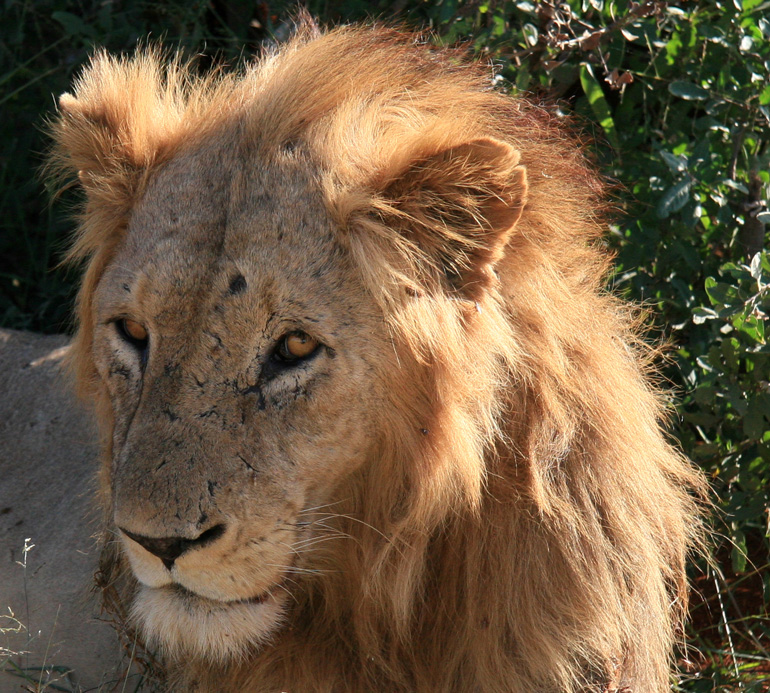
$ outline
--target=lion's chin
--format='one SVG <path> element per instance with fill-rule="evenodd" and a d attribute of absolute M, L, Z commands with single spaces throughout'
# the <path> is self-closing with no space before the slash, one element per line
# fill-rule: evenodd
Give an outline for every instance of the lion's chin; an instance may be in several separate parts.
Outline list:
<path fill-rule="evenodd" d="M 244 656 L 247 651 L 265 644 L 283 623 L 284 601 L 281 590 L 275 590 L 253 599 L 225 602 L 208 599 L 174 586 L 157 588 L 142 586 L 133 603 L 131 612 L 132 618 L 138 625 L 148 647 L 160 649 L 164 655 L 173 658 L 201 658 L 223 662 Z"/>

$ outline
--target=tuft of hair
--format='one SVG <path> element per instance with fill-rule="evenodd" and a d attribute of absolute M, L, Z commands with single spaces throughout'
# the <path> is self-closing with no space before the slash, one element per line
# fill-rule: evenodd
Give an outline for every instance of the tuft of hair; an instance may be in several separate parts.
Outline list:
<path fill-rule="evenodd" d="M 379 461 L 344 482 L 328 525 L 356 542 L 327 542 L 315 552 L 316 575 L 307 577 L 288 618 L 291 627 L 242 663 L 210 673 L 212 686 L 277 690 L 289 680 L 295 690 L 492 691 L 668 691 L 672 650 L 688 606 L 685 562 L 701 531 L 702 476 L 665 439 L 665 399 L 650 381 L 655 354 L 639 337 L 635 310 L 603 290 L 609 260 L 599 241 L 605 226 L 603 185 L 576 141 L 554 117 L 528 101 L 494 92 L 489 68 L 386 27 L 343 27 L 322 33 L 305 23 L 290 41 L 243 70 L 200 77 L 189 64 L 151 48 L 124 59 L 97 52 L 69 95 L 62 96 L 54 131 L 53 170 L 78 172 L 87 196 L 71 258 L 89 259 L 79 302 L 73 365 L 82 391 L 100 397 L 91 354 L 91 295 L 125 230 L 130 211 L 154 170 L 186 147 L 200 146 L 212 138 L 235 138 L 266 161 L 292 147 L 308 158 L 339 237 L 386 316 L 403 368 L 394 378 L 388 429 L 383 432 Z M 208 671 L 204 658 L 186 665 L 204 682 Z M 430 435 L 415 429 L 413 421 L 427 421 Z"/>

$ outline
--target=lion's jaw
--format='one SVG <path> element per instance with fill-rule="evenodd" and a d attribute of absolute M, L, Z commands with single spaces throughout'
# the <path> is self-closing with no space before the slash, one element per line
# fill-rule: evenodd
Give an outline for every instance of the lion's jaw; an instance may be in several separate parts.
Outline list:
<path fill-rule="evenodd" d="M 355 276 L 339 259 L 331 235 L 321 230 L 331 222 L 290 161 L 279 175 L 283 190 L 264 180 L 251 181 L 248 190 L 274 189 L 256 203 L 247 193 L 236 206 L 231 202 L 244 188 L 226 153 L 208 150 L 174 160 L 156 176 L 133 213 L 126 238 L 101 280 L 95 296 L 94 359 L 113 418 L 111 467 L 107 470 L 115 523 L 130 566 L 140 586 L 130 611 L 146 640 L 170 656 L 226 660 L 263 643 L 280 628 L 305 575 L 316 573 L 308 546 L 322 533 L 309 518 L 310 509 L 335 502 L 330 490 L 361 465 L 373 449 L 379 400 L 387 384 L 376 375 L 386 337 L 381 318 L 372 320 L 373 305 Z M 312 336 L 319 345 L 310 358 L 284 365 L 273 356 L 285 335 L 299 332 Z M 141 324 L 149 336 L 145 342 L 125 338 L 125 319 Z M 177 556 L 156 546 L 185 546 Z M 304 235 L 296 231 L 321 226 Z M 216 540 L 201 541 L 214 531 Z"/>
<path fill-rule="evenodd" d="M 258 601 L 223 602 L 206 599 L 195 594 L 175 588 L 154 588 L 142 586 L 136 596 L 131 609 L 131 616 L 142 630 L 146 642 L 151 648 L 159 647 L 169 656 L 178 659 L 191 656 L 198 659 L 221 662 L 243 655 L 248 649 L 257 647 L 268 641 L 284 620 L 284 605 L 287 598 L 278 591 L 268 593 Z"/>
<path fill-rule="evenodd" d="M 189 656 L 221 661 L 243 654 L 245 650 L 263 644 L 282 624 L 293 567 L 291 557 L 287 557 L 285 548 L 293 545 L 296 533 L 289 528 L 278 528 L 274 535 L 285 534 L 279 538 L 258 543 L 251 539 L 244 547 L 226 535 L 210 545 L 183 554 L 169 567 L 121 531 L 123 548 L 133 572 L 141 586 L 130 609 L 132 617 L 140 627 L 149 646 L 160 648 L 169 655 L 178 658 Z M 238 530 L 227 530 L 232 536 L 245 529 L 247 523 L 238 523 Z M 276 551 L 276 544 L 285 549 Z"/>

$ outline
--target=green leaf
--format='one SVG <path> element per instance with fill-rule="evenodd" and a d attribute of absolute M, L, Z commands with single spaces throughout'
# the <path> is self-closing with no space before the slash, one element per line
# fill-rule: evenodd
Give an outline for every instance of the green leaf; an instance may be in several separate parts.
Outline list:
<path fill-rule="evenodd" d="M 712 415 L 701 411 L 692 413 L 684 412 L 682 416 L 683 420 L 695 425 L 708 428 L 714 425 L 719 421 L 718 417 Z"/>
<path fill-rule="evenodd" d="M 750 406 L 743 418 L 742 422 L 744 435 L 751 440 L 759 440 L 764 432 L 765 428 L 764 418 L 762 412 L 758 406 Z"/>
<path fill-rule="evenodd" d="M 536 45 L 538 41 L 539 33 L 537 28 L 533 24 L 527 23 L 522 28 L 522 33 L 524 36 L 526 43 L 531 47 Z"/>
<path fill-rule="evenodd" d="M 620 143 L 617 134 L 616 129 L 611 110 L 607 102 L 602 89 L 588 65 L 585 64 L 580 67 L 580 81 L 593 112 L 611 145 L 616 149 L 620 149 Z"/>
<path fill-rule="evenodd" d="M 748 189 L 745 184 L 744 184 L 739 181 L 731 180 L 733 179 L 724 178 L 721 182 L 725 185 L 744 194 L 748 194 L 749 193 Z"/>
<path fill-rule="evenodd" d="M 741 38 L 739 45 L 739 52 L 749 52 L 753 46 L 754 40 L 749 36 L 746 35 Z"/>
<path fill-rule="evenodd" d="M 714 387 L 706 386 L 701 386 L 696 389 L 693 394 L 693 397 L 696 403 L 707 408 L 712 406 L 716 394 L 716 390 Z"/>
<path fill-rule="evenodd" d="M 94 37 L 94 28 L 86 25 L 80 17 L 69 12 L 63 11 L 58 11 L 51 14 L 51 18 L 59 23 L 67 34 L 73 36 L 83 36 Z"/>
<path fill-rule="evenodd" d="M 762 319 L 758 319 L 752 315 L 747 318 L 743 323 L 740 328 L 741 333 L 745 335 L 750 339 L 755 342 L 762 345 L 765 344 L 765 321 Z"/>
<path fill-rule="evenodd" d="M 734 545 L 731 552 L 732 569 L 737 574 L 741 574 L 746 570 L 747 562 L 747 548 L 745 535 L 739 530 L 734 532 Z"/>
<path fill-rule="evenodd" d="M 718 317 L 718 314 L 713 310 L 709 308 L 698 306 L 692 310 L 692 322 L 697 325 L 702 324 L 707 321 Z"/>
<path fill-rule="evenodd" d="M 707 90 L 691 82 L 685 81 L 675 81 L 670 83 L 668 88 L 670 93 L 685 100 L 704 100 L 708 99 L 710 95 Z"/>
<path fill-rule="evenodd" d="M 722 352 L 728 372 L 737 373 L 740 364 L 738 350 L 739 346 L 736 339 L 725 339 L 722 343 Z M 737 388 L 733 390 L 729 388 L 724 388 L 730 398 L 731 404 L 736 408 L 740 410 L 745 408 L 742 398 L 742 394 Z"/>
<path fill-rule="evenodd" d="M 770 421 L 770 393 L 764 392 L 755 396 L 751 403 L 757 406 L 767 420 Z"/>
<path fill-rule="evenodd" d="M 705 282 L 705 290 L 712 304 L 719 307 L 726 307 L 724 306 L 734 307 L 739 304 L 745 303 L 738 294 L 738 289 L 733 285 L 722 282 L 718 282 L 711 277 L 708 277 Z"/>
<path fill-rule="evenodd" d="M 692 451 L 693 456 L 700 459 L 712 457 L 720 451 L 720 447 L 716 444 L 712 443 L 704 443 L 696 446 Z"/>
<path fill-rule="evenodd" d="M 697 27 L 698 34 L 709 40 L 722 41 L 724 40 L 724 31 L 719 27 L 711 24 L 700 22 Z"/>
<path fill-rule="evenodd" d="M 657 207 L 657 213 L 660 218 L 664 219 L 683 208 L 690 199 L 690 191 L 692 187 L 692 179 L 688 176 L 667 190 L 660 200 Z"/>
<path fill-rule="evenodd" d="M 676 173 L 680 173 L 686 170 L 687 166 L 687 161 L 686 157 L 675 155 L 665 150 L 660 151 L 661 156 L 672 171 Z"/>

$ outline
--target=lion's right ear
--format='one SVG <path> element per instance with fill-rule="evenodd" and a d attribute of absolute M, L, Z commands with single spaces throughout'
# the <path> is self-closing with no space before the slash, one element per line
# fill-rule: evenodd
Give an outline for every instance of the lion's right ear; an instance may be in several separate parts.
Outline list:
<path fill-rule="evenodd" d="M 113 57 L 102 51 L 95 54 L 73 85 L 72 93 L 63 93 L 59 99 L 59 113 L 52 123 L 51 133 L 55 142 L 52 167 L 59 173 L 77 173 L 89 197 L 107 195 L 115 200 L 125 194 L 130 195 L 142 173 L 156 163 L 173 140 L 178 141 L 178 127 L 182 117 L 181 85 L 186 78 L 185 67 L 178 56 L 167 56 L 160 49 L 148 48 L 129 58 Z"/>
<path fill-rule="evenodd" d="M 132 150 L 130 116 L 125 103 L 118 103 L 109 89 L 102 99 L 93 85 L 94 67 L 93 62 L 78 82 L 74 94 L 66 93 L 59 98 L 59 112 L 49 128 L 55 143 L 48 164 L 48 172 L 54 186 L 59 189 L 72 185 L 74 173 L 86 194 L 86 204 L 81 215 L 79 228 L 68 257 L 75 260 L 91 256 L 101 249 L 108 251 L 121 239 L 145 169 Z"/>
<path fill-rule="evenodd" d="M 97 56 L 76 85 L 75 94 L 65 93 L 59 97 L 59 116 L 53 123 L 52 132 L 55 142 L 55 164 L 60 171 L 77 172 L 79 180 L 89 197 L 111 190 L 112 198 L 117 194 L 130 194 L 136 172 L 150 163 L 146 147 L 137 147 L 138 139 L 135 135 L 136 121 L 129 94 L 124 93 L 120 99 L 114 88 L 105 87 L 104 93 L 99 94 L 95 84 L 114 79 L 106 71 L 111 59 L 106 56 Z"/>
<path fill-rule="evenodd" d="M 71 181 L 75 173 L 86 193 L 87 204 L 75 245 L 70 256 L 75 258 L 87 256 L 101 247 L 108 246 L 121 235 L 131 209 L 150 171 L 182 140 L 180 124 L 183 120 L 182 86 L 186 78 L 185 67 L 177 56 L 167 56 L 160 49 L 148 48 L 129 58 L 113 57 L 102 51 L 95 54 L 74 83 L 71 91 L 60 96 L 58 113 L 49 126 L 54 143 L 48 169 L 59 187 Z"/>
<path fill-rule="evenodd" d="M 130 159 L 120 141 L 121 124 L 114 113 L 109 117 L 104 104 L 85 99 L 80 99 L 69 93 L 63 93 L 58 100 L 60 116 L 54 125 L 53 132 L 60 158 L 60 163 L 77 172 L 79 180 L 87 192 L 93 192 L 106 182 L 105 177 L 111 178 L 128 164 Z"/>

